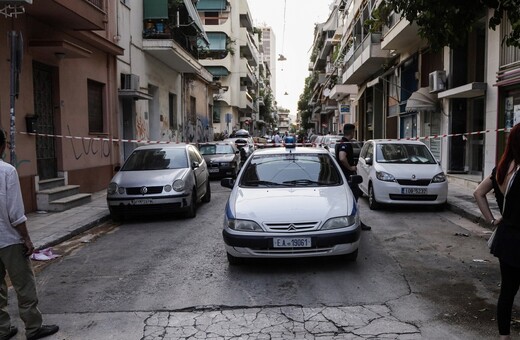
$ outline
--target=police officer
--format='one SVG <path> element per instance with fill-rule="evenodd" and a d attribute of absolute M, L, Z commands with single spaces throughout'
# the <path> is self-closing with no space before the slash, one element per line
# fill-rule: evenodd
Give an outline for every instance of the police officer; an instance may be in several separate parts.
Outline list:
<path fill-rule="evenodd" d="M 357 184 L 350 184 L 350 176 L 357 174 L 357 168 L 356 163 L 354 157 L 353 147 L 351 141 L 353 138 L 355 130 L 355 124 L 345 124 L 343 128 L 343 135 L 342 139 L 340 143 L 336 143 L 335 148 L 335 155 L 345 176 L 349 182 L 349 185 L 354 196 L 357 203 L 357 201 L 361 194 L 360 190 Z M 361 220 L 361 226 L 362 230 L 371 230 L 371 227 L 365 224 Z"/>

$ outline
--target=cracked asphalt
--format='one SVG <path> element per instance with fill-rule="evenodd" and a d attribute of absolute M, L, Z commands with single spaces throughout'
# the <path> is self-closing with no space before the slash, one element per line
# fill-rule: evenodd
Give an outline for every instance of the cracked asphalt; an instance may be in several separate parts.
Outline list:
<path fill-rule="evenodd" d="M 392 316 L 391 311 L 386 305 L 368 305 L 366 306 L 311 308 L 299 307 L 280 307 L 243 309 L 216 311 L 199 311 L 170 313 L 166 312 L 155 313 L 145 320 L 144 340 L 175 339 L 253 339 L 359 339 L 374 338 L 397 339 L 416 339 L 421 336 L 419 328 L 412 324 L 403 322 Z"/>

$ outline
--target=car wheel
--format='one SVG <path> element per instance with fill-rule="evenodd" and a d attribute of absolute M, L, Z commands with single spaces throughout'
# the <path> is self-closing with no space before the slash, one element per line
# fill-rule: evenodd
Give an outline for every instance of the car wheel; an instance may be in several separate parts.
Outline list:
<path fill-rule="evenodd" d="M 227 254 L 228 263 L 231 265 L 239 265 L 243 263 L 244 261 L 244 259 L 242 258 L 236 257 L 228 253 Z"/>
<path fill-rule="evenodd" d="M 202 199 L 203 202 L 205 203 L 209 203 L 211 200 L 211 188 L 209 179 L 208 177 L 206 188 L 206 192 Z"/>
<path fill-rule="evenodd" d="M 121 222 L 123 220 L 123 216 L 120 214 L 110 212 L 110 216 L 113 222 Z"/>
<path fill-rule="evenodd" d="M 372 185 L 369 185 L 368 194 L 368 200 L 369 208 L 372 210 L 377 210 L 380 206 L 380 205 L 376 200 L 373 187 Z"/>
<path fill-rule="evenodd" d="M 440 204 L 434 206 L 434 210 L 440 212 L 444 211 L 447 207 L 447 202 L 444 202 Z"/>
<path fill-rule="evenodd" d="M 186 213 L 186 217 L 191 218 L 192 218 L 196 217 L 197 205 L 197 193 L 195 188 L 193 188 L 191 198 L 191 204 L 190 204 Z"/>

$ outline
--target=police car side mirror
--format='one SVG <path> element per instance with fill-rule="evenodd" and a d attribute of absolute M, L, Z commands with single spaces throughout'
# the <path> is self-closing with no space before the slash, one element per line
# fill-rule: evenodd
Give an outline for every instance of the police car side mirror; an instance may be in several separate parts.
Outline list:
<path fill-rule="evenodd" d="M 233 188 L 235 183 L 235 179 L 231 178 L 223 178 L 221 181 L 221 186 L 226 187 L 231 189 Z"/>
<path fill-rule="evenodd" d="M 362 176 L 358 175 L 351 175 L 350 178 L 350 183 L 355 184 L 359 184 L 363 182 L 363 180 Z"/>

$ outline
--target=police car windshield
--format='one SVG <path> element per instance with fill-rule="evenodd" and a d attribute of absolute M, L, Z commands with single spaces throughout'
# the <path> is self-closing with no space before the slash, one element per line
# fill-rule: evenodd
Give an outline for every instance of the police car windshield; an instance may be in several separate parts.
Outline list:
<path fill-rule="evenodd" d="M 291 153 L 289 154 L 263 155 L 257 155 L 253 157 L 244 170 L 239 185 L 245 187 L 301 187 L 334 186 L 342 184 L 341 175 L 328 154 L 299 154 Z"/>

